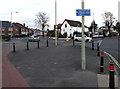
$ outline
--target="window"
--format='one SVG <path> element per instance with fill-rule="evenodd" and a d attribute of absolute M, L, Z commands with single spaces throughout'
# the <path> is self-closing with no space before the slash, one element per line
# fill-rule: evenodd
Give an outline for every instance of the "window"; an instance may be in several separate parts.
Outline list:
<path fill-rule="evenodd" d="M 4 27 L 3 29 L 2 27 L 2 31 L 5 31 Z"/>
<path fill-rule="evenodd" d="M 65 24 L 65 28 L 67 28 L 67 24 Z"/>
<path fill-rule="evenodd" d="M 13 31 L 13 28 L 9 28 L 9 31 Z"/>
<path fill-rule="evenodd" d="M 15 29 L 15 31 L 18 31 L 18 29 Z"/>
<path fill-rule="evenodd" d="M 76 37 L 82 37 L 82 34 L 76 34 Z"/>

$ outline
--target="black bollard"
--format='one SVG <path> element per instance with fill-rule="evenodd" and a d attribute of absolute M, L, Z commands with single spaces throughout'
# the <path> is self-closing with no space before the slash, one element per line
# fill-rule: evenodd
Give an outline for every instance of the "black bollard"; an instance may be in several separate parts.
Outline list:
<path fill-rule="evenodd" d="M 110 62 L 109 71 L 109 88 L 111 89 L 115 89 L 115 83 L 114 80 L 115 82 L 114 75 L 114 63 L 112 62 Z"/>
<path fill-rule="evenodd" d="M 13 43 L 13 51 L 15 54 L 15 43 Z"/>
<path fill-rule="evenodd" d="M 97 56 L 100 56 L 100 46 L 98 41 L 97 46 Z"/>
<path fill-rule="evenodd" d="M 74 38 L 73 41 L 73 47 L 75 45 L 74 42 Z"/>
<path fill-rule="evenodd" d="M 27 52 L 29 49 L 29 42 L 27 42 Z"/>
<path fill-rule="evenodd" d="M 37 47 L 39 48 L 39 40 L 37 43 Z"/>
<path fill-rule="evenodd" d="M 47 47 L 49 47 L 48 40 L 47 38 Z"/>
<path fill-rule="evenodd" d="M 94 50 L 94 41 L 92 41 L 92 50 Z"/>
<path fill-rule="evenodd" d="M 103 73 L 104 71 L 104 52 L 102 50 L 100 57 L 101 55 L 100 66 L 100 72 Z"/>

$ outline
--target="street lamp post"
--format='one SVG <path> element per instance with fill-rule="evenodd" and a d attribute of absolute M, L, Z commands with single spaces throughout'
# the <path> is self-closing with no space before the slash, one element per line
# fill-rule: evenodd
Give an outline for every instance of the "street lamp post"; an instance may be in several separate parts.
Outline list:
<path fill-rule="evenodd" d="M 12 38 L 13 33 L 12 30 L 13 32 L 12 23 L 12 18 L 13 20 L 12 15 L 14 13 L 19 13 L 17 12 L 11 12 L 11 40 Z"/>
<path fill-rule="evenodd" d="M 118 20 L 120 23 L 120 0 L 118 3 Z"/>
<path fill-rule="evenodd" d="M 85 52 L 85 43 L 84 30 L 84 16 L 82 16 L 82 38 L 81 51 L 81 64 L 82 70 L 85 70 L 86 69 L 86 65 Z M 82 0 L 81 4 L 82 2 L 82 9 L 84 9 L 84 0 Z"/>
<path fill-rule="evenodd" d="M 92 27 L 93 25 L 92 30 L 92 38 L 94 34 L 94 29 L 95 31 L 94 26 L 94 12 L 93 14 L 93 22 Z"/>
<path fill-rule="evenodd" d="M 55 0 L 55 44 L 57 47 L 57 1 Z"/>

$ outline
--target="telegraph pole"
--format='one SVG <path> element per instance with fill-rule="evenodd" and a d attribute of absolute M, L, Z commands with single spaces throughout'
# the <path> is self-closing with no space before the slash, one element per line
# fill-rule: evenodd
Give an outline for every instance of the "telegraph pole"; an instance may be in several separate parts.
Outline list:
<path fill-rule="evenodd" d="M 118 20 L 120 23 L 120 0 L 118 3 Z"/>
<path fill-rule="evenodd" d="M 93 25 L 92 30 L 92 38 L 94 34 L 94 29 L 95 31 L 94 26 L 94 12 L 93 14 L 93 22 L 92 27 Z"/>
<path fill-rule="evenodd" d="M 55 0 L 55 44 L 57 47 L 57 1 Z"/>
<path fill-rule="evenodd" d="M 12 11 L 11 13 L 11 40 L 12 38 L 13 33 L 12 30 L 13 32 L 12 21 Z"/>
<path fill-rule="evenodd" d="M 12 22 L 13 16 L 12 18 L 13 13 L 19 13 L 17 12 L 11 12 L 11 40 L 13 35 L 13 34 L 12 30 L 13 32 Z"/>
<path fill-rule="evenodd" d="M 82 16 L 82 38 L 81 51 L 81 64 L 82 70 L 85 70 L 86 69 L 86 65 L 85 52 L 85 43 L 84 30 L 84 16 Z M 82 8 L 84 11 L 84 0 L 82 0 L 81 4 L 82 2 Z"/>

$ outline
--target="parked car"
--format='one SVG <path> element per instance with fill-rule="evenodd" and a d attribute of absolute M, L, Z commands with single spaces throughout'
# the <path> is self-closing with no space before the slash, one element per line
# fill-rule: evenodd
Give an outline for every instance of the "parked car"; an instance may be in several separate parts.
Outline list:
<path fill-rule="evenodd" d="M 30 41 L 40 41 L 40 36 L 34 35 L 31 36 L 27 39 Z"/>
<path fill-rule="evenodd" d="M 100 38 L 104 37 L 103 34 L 101 34 L 97 32 L 95 32 L 95 35 L 94 33 L 93 38 Z"/>
<path fill-rule="evenodd" d="M 11 40 L 11 35 L 3 35 L 2 38 L 4 41 L 8 41 Z"/>
<path fill-rule="evenodd" d="M 103 35 L 98 35 L 96 34 L 92 36 L 95 38 L 103 38 Z"/>
<path fill-rule="evenodd" d="M 82 41 L 82 34 L 75 34 L 74 36 L 74 40 L 77 41 Z M 92 41 L 92 38 L 85 35 L 84 34 L 85 40 L 85 41 L 90 42 Z"/>

